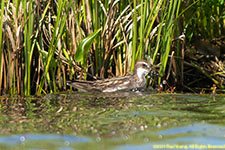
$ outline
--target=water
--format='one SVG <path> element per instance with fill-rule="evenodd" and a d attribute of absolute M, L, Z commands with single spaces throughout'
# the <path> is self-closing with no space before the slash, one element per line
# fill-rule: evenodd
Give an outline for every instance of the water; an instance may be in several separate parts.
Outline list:
<path fill-rule="evenodd" d="M 75 149 L 80 150 L 104 150 L 108 149 L 113 150 L 144 150 L 157 149 L 161 150 L 166 149 L 200 149 L 225 149 L 225 99 L 224 95 L 217 95 L 214 102 L 211 95 L 172 94 L 136 93 L 114 93 L 110 94 L 94 93 L 77 93 L 64 93 L 39 97 L 31 97 L 24 99 L 2 97 L 0 108 L 1 112 L 0 123 L 0 149 L 9 150 L 11 149 L 16 150 L 24 149 L 29 150 L 71 150 Z"/>

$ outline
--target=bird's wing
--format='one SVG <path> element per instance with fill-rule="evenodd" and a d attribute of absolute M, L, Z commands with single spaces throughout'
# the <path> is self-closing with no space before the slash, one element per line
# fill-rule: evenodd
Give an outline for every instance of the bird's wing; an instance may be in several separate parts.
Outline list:
<path fill-rule="evenodd" d="M 76 80 L 72 81 L 68 81 L 67 84 L 80 90 L 85 92 L 90 91 L 101 91 L 101 88 L 97 87 L 96 83 L 94 82 L 96 81 L 85 81 L 79 80 Z"/>

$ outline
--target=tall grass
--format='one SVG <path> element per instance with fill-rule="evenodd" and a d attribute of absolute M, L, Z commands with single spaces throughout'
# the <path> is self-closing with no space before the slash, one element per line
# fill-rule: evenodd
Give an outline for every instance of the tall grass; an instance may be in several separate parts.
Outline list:
<path fill-rule="evenodd" d="M 93 0 L 84 0 L 80 1 L 74 0 L 64 0 L 50 1 L 44 0 L 40 1 L 26 0 L 19 1 L 13 0 L 12 2 L 1 0 L 1 14 L 0 29 L 0 45 L 1 49 L 0 54 L 0 94 L 23 95 L 27 96 L 34 94 L 50 93 L 67 89 L 66 84 L 66 80 L 81 79 L 95 79 L 126 75 L 133 70 L 136 60 L 145 58 L 146 55 L 150 56 L 154 64 L 161 64 L 159 69 L 161 76 L 165 75 L 174 39 L 182 34 L 186 28 L 179 28 L 179 17 L 184 17 L 184 12 L 180 11 L 182 4 L 182 0 L 171 0 L 167 1 L 159 0 L 119 1 L 113 0 L 109 1 Z M 182 54 L 180 44 L 177 44 L 176 54 L 178 59 Z M 188 8 L 188 6 L 183 9 L 185 12 L 196 5 Z M 160 77 L 157 84 L 162 82 Z M 182 63 L 182 61 L 177 62 Z"/>
<path fill-rule="evenodd" d="M 33 2 L 31 0 L 29 1 L 23 0 L 22 5 L 24 13 L 24 19 L 27 20 L 27 23 L 24 24 L 24 33 L 27 33 L 25 34 L 24 35 L 24 55 L 25 65 L 24 70 L 25 68 L 24 81 L 24 94 L 29 96 L 30 94 L 31 76 L 31 64 L 34 47 L 32 49 L 32 44 L 34 44 L 32 39 L 32 35 L 34 31 L 33 29 L 34 23 L 34 13 L 33 15 L 34 7 L 33 9 L 34 5 Z M 28 13 L 26 12 L 27 10 L 28 12 Z M 28 7 L 27 5 L 28 3 Z"/>
<path fill-rule="evenodd" d="M 5 1 L 3 0 L 1 2 L 1 12 L 0 27 L 0 64 L 1 62 L 0 69 L 0 85 L 2 85 L 3 76 L 2 75 L 3 67 L 2 63 L 3 65 L 2 60 L 2 52 L 3 54 L 2 49 L 2 39 L 3 25 L 3 19 L 4 21 L 3 17 L 4 11 L 4 7 Z M 2 86 L 0 86 L 0 93 L 1 95 L 2 87 Z"/>

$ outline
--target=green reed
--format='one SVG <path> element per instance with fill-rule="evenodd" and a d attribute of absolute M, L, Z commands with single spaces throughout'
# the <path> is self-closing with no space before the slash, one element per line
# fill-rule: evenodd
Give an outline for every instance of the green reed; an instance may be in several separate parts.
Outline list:
<path fill-rule="evenodd" d="M 55 70 L 54 68 L 56 67 L 56 63 L 54 58 L 53 57 L 57 49 L 57 45 L 61 37 L 64 27 L 67 15 L 66 13 L 63 13 L 63 10 L 66 5 L 66 4 L 70 6 L 66 1 L 59 0 L 58 2 L 58 6 L 59 6 L 57 15 L 56 20 L 51 39 L 47 54 L 43 60 L 41 61 L 44 61 L 44 72 L 41 78 L 40 83 L 37 94 L 41 94 L 41 92 L 45 91 L 43 90 L 43 86 L 46 81 L 46 79 L 50 90 L 50 92 L 52 92 L 56 90 L 56 88 L 52 89 L 51 79 L 50 77 L 50 73 L 51 71 L 53 72 L 52 74 L 54 78 Z M 53 85 L 55 85 L 55 78 L 53 81 Z M 54 69 L 53 70 L 49 70 L 52 69 Z"/>
<path fill-rule="evenodd" d="M 33 15 L 34 8 L 33 10 L 34 5 L 32 0 L 29 1 L 23 0 L 22 4 L 23 2 L 24 18 L 26 20 L 28 20 L 24 27 L 24 32 L 27 34 L 24 34 L 24 53 L 25 65 L 24 70 L 25 68 L 24 83 L 24 89 L 25 95 L 30 95 L 30 91 L 31 91 L 30 87 L 31 83 L 31 63 L 33 54 L 33 50 L 31 46 L 32 46 L 33 42 L 32 38 L 34 22 L 34 13 Z M 27 3 L 29 4 L 27 8 Z M 28 11 L 28 12 L 25 11 L 29 10 Z"/>
<path fill-rule="evenodd" d="M 0 19 L 0 64 L 1 62 L 0 67 L 0 85 L 2 85 L 2 79 L 3 81 L 2 76 L 3 78 L 2 71 L 2 38 L 3 24 L 3 19 Z M 1 18 L 3 18 L 4 11 L 4 7 L 5 1 L 3 0 L 1 2 Z M 1 90 L 2 90 L 2 86 L 0 86 L 0 95 L 2 93 Z"/>
<path fill-rule="evenodd" d="M 169 56 L 172 43 L 174 31 L 174 27 L 173 26 L 174 22 L 174 18 L 176 18 L 178 13 L 179 13 L 180 4 L 181 0 L 174 0 L 170 1 L 169 7 L 167 11 L 165 12 L 163 12 L 163 14 L 165 17 L 165 26 L 163 32 L 163 37 L 164 39 L 162 43 L 161 55 L 161 59 L 160 61 L 162 65 L 161 64 L 160 73 L 163 74 L 164 74 L 166 67 L 168 59 L 168 55 Z M 160 84 L 160 79 L 162 78 L 159 78 L 159 82 Z"/>
<path fill-rule="evenodd" d="M 55 2 L 45 1 L 35 2 L 31 0 L 24 0 L 22 1 L 14 1 L 10 7 L 12 12 L 16 10 L 14 15 L 8 14 L 15 23 L 13 25 L 15 30 L 13 30 L 14 37 L 22 38 L 18 42 L 18 47 L 11 51 L 7 52 L 9 58 L 19 51 L 20 55 L 16 55 L 15 59 L 9 59 L 8 64 L 8 68 L 11 72 L 5 77 L 9 78 L 9 86 L 4 87 L 6 91 L 11 88 L 11 94 L 21 94 L 23 95 L 38 94 L 50 92 L 55 92 L 61 89 L 65 89 L 66 80 L 71 79 L 75 79 L 78 74 L 80 78 L 88 76 L 96 78 L 99 76 L 103 78 L 115 73 L 117 76 L 126 74 L 132 70 L 137 59 L 141 59 L 151 51 L 151 47 L 157 46 L 157 51 L 161 47 L 163 39 L 158 40 L 157 45 L 152 42 L 156 34 L 152 33 L 154 23 L 158 14 L 160 7 L 168 11 L 164 1 L 164 8 L 162 6 L 163 2 L 159 0 L 153 2 L 145 0 L 124 2 L 116 1 L 98 1 L 96 0 L 88 2 L 84 0 L 80 2 L 76 1 L 71 1 L 59 0 Z M 168 56 L 171 37 L 167 44 L 167 52 L 162 60 Z M 163 25 L 168 23 L 161 19 L 161 25 L 159 29 L 162 31 Z M 156 55 L 150 55 L 155 60 Z M 168 30 L 171 25 L 171 21 L 167 28 Z M 172 19 L 174 12 L 171 12 Z M 156 32 L 161 35 L 160 31 Z M 115 66 L 111 67 L 114 62 Z M 6 3 L 2 0 L 2 4 Z M 78 58 L 82 58 L 81 62 Z M 89 39 L 90 42 L 85 42 Z M 3 11 L 0 13 L 3 15 Z M 169 33 L 172 35 L 172 31 Z"/>
<path fill-rule="evenodd" d="M 161 0 L 117 1 L 81 0 L 83 1 L 74 0 L 40 1 L 26 0 L 9 2 L 3 0 L 1 3 L 1 18 L 8 18 L 5 25 L 3 27 L 4 19 L 0 21 L 0 53 L 0 91 L 4 94 L 10 93 L 11 94 L 27 95 L 54 92 L 67 89 L 66 84 L 66 80 L 80 79 L 103 78 L 115 76 L 122 76 L 127 74 L 133 70 L 135 62 L 139 59 L 144 59 L 146 54 L 151 57 L 153 64 L 160 64 L 160 74 L 165 76 L 170 58 L 172 45 L 174 39 L 184 33 L 190 38 L 195 29 L 191 25 L 190 16 L 186 17 L 186 12 L 191 11 L 197 2 L 190 3 L 190 7 L 182 5 L 182 0 L 175 0 L 165 1 Z M 207 19 L 203 17 L 202 11 L 198 10 L 197 14 L 205 20 L 201 29 L 212 37 L 214 33 L 219 34 L 213 26 L 207 23 Z M 184 53 L 181 53 L 182 45 L 176 41 L 176 49 L 174 50 L 176 58 L 180 58 Z M 179 28 L 179 20 L 181 16 L 184 21 L 184 28 Z M 182 59 L 177 59 L 177 67 L 182 66 L 183 62 Z M 212 7 L 213 11 L 220 15 L 222 10 Z M 195 24 L 200 24 L 200 21 L 195 20 Z M 210 31 L 205 31 L 204 28 L 210 28 Z M 162 82 L 160 77 L 157 84 Z M 179 74 L 184 70 L 181 67 Z M 214 25 L 220 26 L 219 22 Z M 221 18 L 215 17 L 218 21 Z M 192 31 L 190 32 L 190 26 Z"/>

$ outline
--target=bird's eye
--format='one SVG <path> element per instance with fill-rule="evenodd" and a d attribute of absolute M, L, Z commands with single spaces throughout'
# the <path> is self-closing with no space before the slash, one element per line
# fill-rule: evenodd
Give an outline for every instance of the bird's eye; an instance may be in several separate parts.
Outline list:
<path fill-rule="evenodd" d="M 142 66 L 147 68 L 149 66 L 147 64 L 143 63 Z"/>

